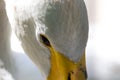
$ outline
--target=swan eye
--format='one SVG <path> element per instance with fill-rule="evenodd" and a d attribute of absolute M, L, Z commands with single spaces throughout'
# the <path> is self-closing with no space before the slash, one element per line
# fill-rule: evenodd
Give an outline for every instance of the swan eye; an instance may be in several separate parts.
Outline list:
<path fill-rule="evenodd" d="M 40 34 L 40 38 L 42 43 L 46 46 L 51 47 L 51 45 L 49 41 L 44 35 Z"/>

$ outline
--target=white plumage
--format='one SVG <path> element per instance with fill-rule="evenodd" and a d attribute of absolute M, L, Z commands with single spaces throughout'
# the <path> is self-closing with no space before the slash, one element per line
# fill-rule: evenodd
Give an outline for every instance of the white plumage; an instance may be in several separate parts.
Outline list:
<path fill-rule="evenodd" d="M 88 35 L 88 22 L 86 8 L 83 0 L 24 0 L 5 0 L 6 5 L 6 9 L 9 20 L 13 30 L 14 30 L 17 36 L 21 42 L 21 44 L 23 48 L 28 55 L 35 63 L 40 69 L 43 74 L 44 74 L 45 78 L 48 76 L 50 68 L 50 64 L 49 57 L 50 59 L 50 54 L 49 50 L 40 43 L 39 45 L 39 41 L 40 41 L 38 37 L 39 34 L 43 34 L 47 36 L 52 44 L 58 52 L 63 53 L 63 54 L 70 59 L 75 62 L 79 61 L 82 55 L 81 53 L 83 53 L 85 49 L 86 44 Z"/>

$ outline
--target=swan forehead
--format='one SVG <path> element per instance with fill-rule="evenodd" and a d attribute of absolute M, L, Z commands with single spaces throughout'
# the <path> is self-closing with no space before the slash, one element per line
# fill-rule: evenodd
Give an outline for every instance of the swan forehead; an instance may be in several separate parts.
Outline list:
<path fill-rule="evenodd" d="M 43 17 L 41 18 L 42 22 L 42 27 L 38 26 L 38 34 L 44 34 L 48 37 L 50 41 L 57 51 L 63 54 L 68 57 L 72 60 L 74 61 L 78 61 L 82 55 L 82 54 L 84 51 L 86 44 L 88 36 L 88 21 L 86 9 L 85 5 L 83 1 L 84 0 L 55 0 L 52 2 L 47 2 L 45 13 Z"/>

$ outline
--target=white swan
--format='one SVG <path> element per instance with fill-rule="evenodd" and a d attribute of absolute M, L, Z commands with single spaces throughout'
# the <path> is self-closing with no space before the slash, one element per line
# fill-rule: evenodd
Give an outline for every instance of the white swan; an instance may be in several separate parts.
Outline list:
<path fill-rule="evenodd" d="M 86 80 L 87 76 L 86 70 L 85 59 L 85 49 L 87 41 L 88 35 L 88 20 L 86 8 L 83 0 L 5 0 L 7 14 L 12 28 L 21 42 L 21 44 L 24 50 L 28 55 L 34 62 L 37 65 L 41 72 L 44 76 L 44 80 Z"/>

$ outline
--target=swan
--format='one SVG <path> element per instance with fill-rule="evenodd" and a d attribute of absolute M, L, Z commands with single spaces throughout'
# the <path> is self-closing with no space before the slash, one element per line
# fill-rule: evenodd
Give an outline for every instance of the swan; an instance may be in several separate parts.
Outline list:
<path fill-rule="evenodd" d="M 86 7 L 84 1 L 85 0 L 4 0 L 4 1 L 6 5 L 6 10 L 9 21 L 11 25 L 12 30 L 14 31 L 17 37 L 21 43 L 21 45 L 26 53 L 36 65 L 39 69 L 43 76 L 43 80 L 87 80 L 87 75 L 85 54 L 85 50 L 87 42 L 88 36 L 88 19 Z"/>

